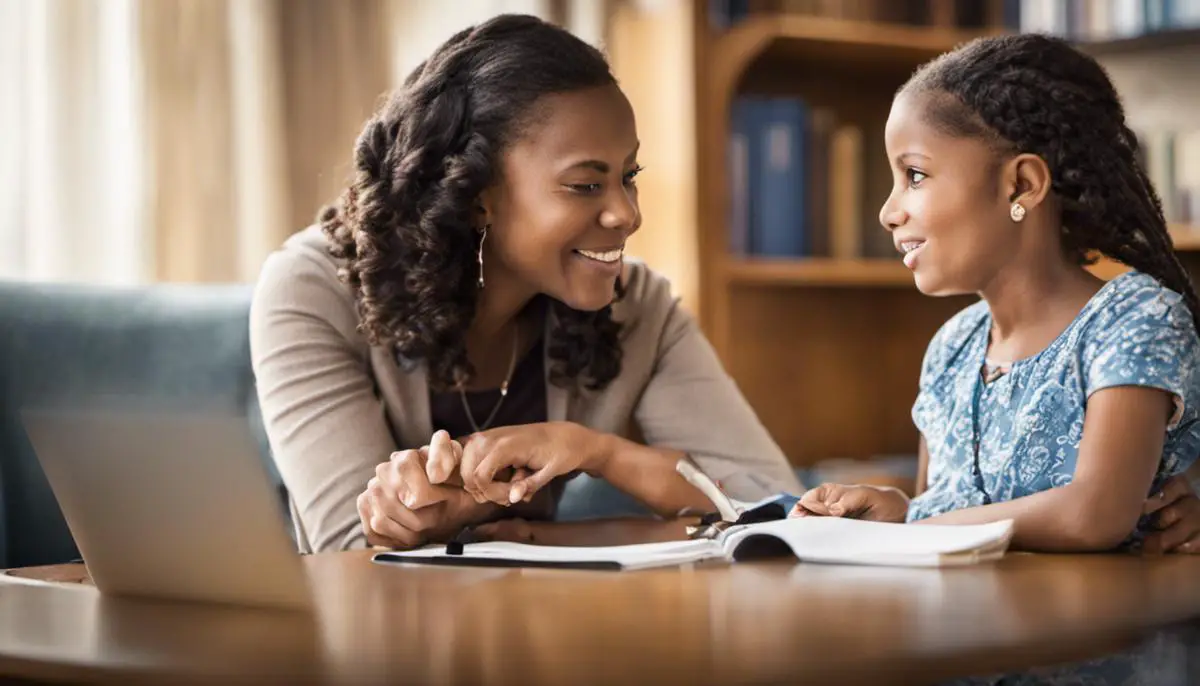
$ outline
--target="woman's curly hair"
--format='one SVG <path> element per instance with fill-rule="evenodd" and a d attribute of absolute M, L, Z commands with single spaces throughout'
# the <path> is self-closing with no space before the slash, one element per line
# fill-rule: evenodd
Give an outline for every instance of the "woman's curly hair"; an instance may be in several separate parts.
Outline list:
<path fill-rule="evenodd" d="M 545 95 L 616 84 L 602 53 L 563 29 L 531 16 L 503 15 L 454 35 L 416 68 L 365 125 L 355 147 L 355 176 L 336 203 L 322 210 L 319 220 L 334 256 L 345 261 L 339 276 L 354 292 L 362 331 L 371 344 L 391 346 L 399 358 L 426 361 L 433 384 L 448 388 L 467 381 L 475 374 L 466 352 L 465 335 L 475 313 L 478 291 L 474 266 L 480 239 L 476 224 L 479 195 L 496 180 L 501 152 L 539 119 L 538 101 Z M 590 388 L 606 386 L 620 372 L 619 324 L 612 319 L 611 305 L 597 312 L 576 311 L 557 301 L 550 301 L 556 323 L 547 345 L 552 381 L 563 386 L 585 377 Z"/>
<path fill-rule="evenodd" d="M 1140 159 L 1138 138 L 1126 123 L 1123 105 L 1106 72 L 1096 61 L 1061 39 L 1036 33 L 977 39 L 921 67 L 900 91 L 930 95 L 929 122 L 950 135 L 980 138 L 1006 153 L 1034 153 L 1046 161 L 1051 173 L 1053 191 L 1062 204 L 1062 239 L 1065 249 L 1081 264 L 1093 263 L 1096 252 L 1152 276 L 1184 298 L 1200 331 L 1200 306 L 1189 275 L 1174 251 L 1159 197 L 1151 183 Z"/>

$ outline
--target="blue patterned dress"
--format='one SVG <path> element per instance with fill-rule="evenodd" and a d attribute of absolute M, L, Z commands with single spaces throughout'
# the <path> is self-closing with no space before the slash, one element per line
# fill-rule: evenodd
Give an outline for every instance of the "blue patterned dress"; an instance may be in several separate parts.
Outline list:
<path fill-rule="evenodd" d="M 1159 388 L 1174 395 L 1175 410 L 1168 424 L 1163 451 L 1152 489 L 1157 489 L 1168 477 L 1186 470 L 1200 454 L 1200 425 L 1197 421 L 1200 398 L 1200 345 L 1190 312 L 1180 296 L 1143 273 L 1129 272 L 1106 283 L 1072 322 L 1042 353 L 1013 363 L 1008 373 L 986 384 L 981 376 L 992 322 L 986 302 L 978 302 L 955 315 L 937 333 L 926 350 L 913 414 L 915 424 L 926 440 L 929 456 L 927 491 L 912 500 L 907 519 L 913 521 L 959 509 L 1015 499 L 1069 483 L 1075 470 L 1088 396 L 1104 388 L 1132 385 Z M 1136 683 L 1129 679 L 1154 660 L 1141 653 L 1027 675 L 1030 683 L 1111 684 Z M 1122 547 L 1135 547 L 1149 530 L 1149 518 L 1141 522 Z M 977 683 L 1027 683 L 1020 676 L 1010 675 L 1002 682 L 988 679 Z"/>

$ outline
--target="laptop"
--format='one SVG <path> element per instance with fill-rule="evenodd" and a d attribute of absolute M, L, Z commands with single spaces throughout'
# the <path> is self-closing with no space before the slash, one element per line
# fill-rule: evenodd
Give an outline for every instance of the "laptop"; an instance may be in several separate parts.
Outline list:
<path fill-rule="evenodd" d="M 95 586 L 103 593 L 135 597 L 312 610 L 312 597 L 307 575 L 288 529 L 286 518 L 245 417 L 212 413 L 113 408 L 77 410 L 28 410 L 21 413 L 24 427 Z"/>

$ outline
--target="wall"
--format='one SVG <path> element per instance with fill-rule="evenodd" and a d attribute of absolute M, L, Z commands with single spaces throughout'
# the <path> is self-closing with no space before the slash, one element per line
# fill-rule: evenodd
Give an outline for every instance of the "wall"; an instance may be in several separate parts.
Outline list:
<path fill-rule="evenodd" d="M 654 2 L 623 2 L 614 6 L 609 25 L 608 51 L 614 70 L 636 113 L 641 143 L 639 160 L 646 170 L 638 177 L 643 222 L 642 229 L 629 241 L 628 253 L 641 258 L 672 281 L 676 295 L 681 296 L 684 306 L 695 313 L 699 303 L 697 230 L 696 226 L 695 95 L 692 31 L 696 4 L 689 0 L 658 0 Z"/>

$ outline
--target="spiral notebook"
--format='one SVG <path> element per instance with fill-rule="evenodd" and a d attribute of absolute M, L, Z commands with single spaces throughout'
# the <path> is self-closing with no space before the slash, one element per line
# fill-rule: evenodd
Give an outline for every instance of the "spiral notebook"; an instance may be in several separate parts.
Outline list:
<path fill-rule="evenodd" d="M 1012 520 L 982 525 L 959 526 L 896 524 L 841 518 L 805 517 L 731 526 L 714 538 L 606 547 L 566 547 L 503 542 L 470 543 L 448 552 L 448 545 L 432 546 L 414 550 L 379 552 L 372 558 L 379 563 L 500 567 L 537 567 L 571 569 L 633 570 L 716 561 L 732 562 L 790 555 L 800 562 L 909 567 L 941 567 L 971 565 L 999 559 L 1006 553 L 1012 534 Z"/>

